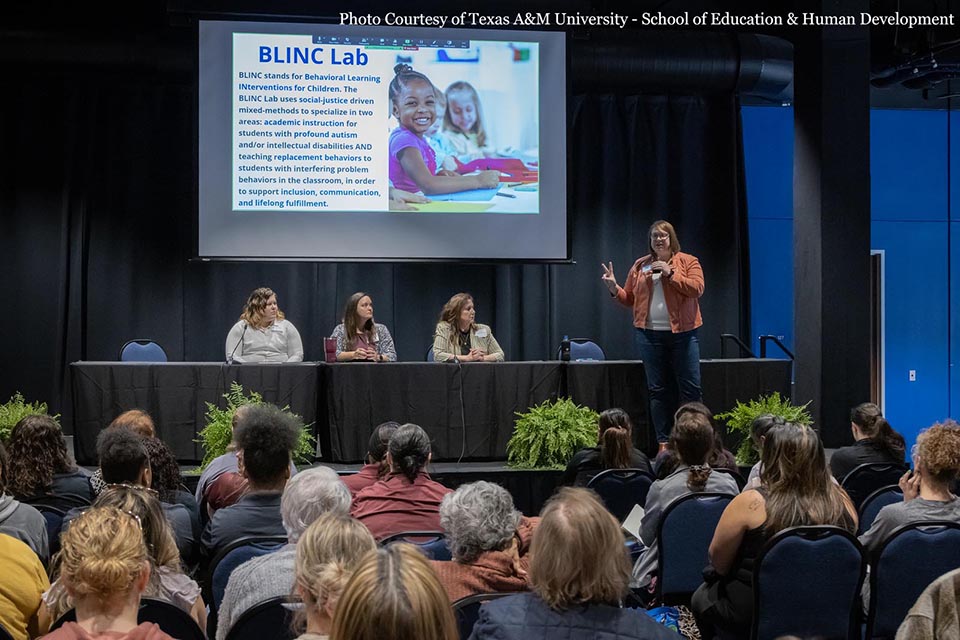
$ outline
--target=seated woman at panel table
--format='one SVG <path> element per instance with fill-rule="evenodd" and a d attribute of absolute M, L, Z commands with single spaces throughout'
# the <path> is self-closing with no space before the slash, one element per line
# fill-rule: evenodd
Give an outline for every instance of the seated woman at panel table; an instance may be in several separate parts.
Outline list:
<path fill-rule="evenodd" d="M 504 361 L 504 353 L 487 325 L 475 323 L 475 310 L 473 298 L 467 293 L 457 293 L 444 306 L 434 334 L 434 360 L 437 362 Z"/>
<path fill-rule="evenodd" d="M 276 294 L 270 288 L 262 287 L 254 290 L 248 298 L 239 321 L 232 327 L 225 341 L 225 353 L 227 362 L 266 362 L 270 363 L 303 362 L 303 349 L 301 337 L 295 326 L 286 319 L 278 307 Z"/>
<path fill-rule="evenodd" d="M 397 355 L 392 337 L 387 327 L 374 321 L 373 316 L 373 306 L 371 297 L 363 292 L 358 292 L 350 296 L 346 304 L 342 321 L 333 331 L 332 336 L 336 341 L 336 357 L 338 361 L 397 361 Z"/>

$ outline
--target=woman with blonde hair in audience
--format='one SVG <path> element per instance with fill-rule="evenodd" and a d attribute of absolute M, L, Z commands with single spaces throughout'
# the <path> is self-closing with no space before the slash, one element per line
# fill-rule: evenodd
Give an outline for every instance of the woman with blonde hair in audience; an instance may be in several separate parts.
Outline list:
<path fill-rule="evenodd" d="M 765 437 L 761 457 L 762 467 L 760 488 L 746 490 L 731 501 L 721 517 L 709 549 L 709 555 L 714 574 L 693 595 L 691 606 L 704 637 L 709 637 L 714 626 L 720 626 L 734 633 L 748 635 L 753 613 L 753 563 L 768 539 L 780 531 L 794 526 L 823 525 L 839 526 L 854 534 L 857 526 L 857 514 L 848 496 L 834 481 L 826 465 L 823 445 L 817 433 L 807 426 L 794 423 L 786 423 L 771 428 Z"/>
<path fill-rule="evenodd" d="M 346 515 L 334 513 L 328 513 L 321 516 L 308 527 L 297 543 L 295 579 L 295 589 L 304 603 L 303 612 L 306 620 L 299 620 L 299 627 L 305 623 L 305 630 L 297 640 L 324 640 L 328 638 L 337 604 L 349 579 L 363 557 L 377 548 L 374 538 L 362 524 Z"/>
<path fill-rule="evenodd" d="M 459 636 L 454 616 L 445 592 L 424 555 L 412 545 L 399 543 L 368 552 L 362 559 L 348 582 L 335 610 L 330 638 L 334 640 L 432 640 L 458 640 Z"/>
<path fill-rule="evenodd" d="M 198 584 L 183 572 L 179 553 L 172 529 L 153 490 L 137 485 L 108 485 L 106 490 L 95 501 L 93 508 L 114 508 L 132 516 L 140 523 L 150 565 L 149 579 L 144 586 L 143 595 L 167 601 L 187 612 L 196 620 L 201 629 L 206 627 L 206 611 Z M 41 622 L 46 624 L 44 628 L 74 606 L 69 589 L 59 578 L 44 595 L 44 604 L 41 608 Z M 69 524 L 67 531 L 71 530 L 82 515 Z"/>
<path fill-rule="evenodd" d="M 505 597 L 483 604 L 471 638 L 478 640 L 527 640 L 554 638 L 569 640 L 592 640 L 599 637 L 615 637 L 621 640 L 665 640 L 679 637 L 641 611 L 620 607 L 629 590 L 630 566 L 619 523 L 613 518 L 593 492 L 585 489 L 563 488 L 548 502 L 541 514 L 541 522 L 533 537 L 529 575 L 532 592 Z"/>
<path fill-rule="evenodd" d="M 114 507 L 95 507 L 80 515 L 62 536 L 62 549 L 59 556 L 61 583 L 75 604 L 77 622 L 68 622 L 45 637 L 51 640 L 173 640 L 154 623 L 137 623 L 140 599 L 150 580 L 151 564 L 137 517 Z"/>

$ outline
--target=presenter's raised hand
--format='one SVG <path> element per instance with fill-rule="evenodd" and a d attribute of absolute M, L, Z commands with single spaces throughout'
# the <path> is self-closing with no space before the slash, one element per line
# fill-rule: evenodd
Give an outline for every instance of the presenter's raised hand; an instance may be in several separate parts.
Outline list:
<path fill-rule="evenodd" d="M 607 264 L 602 263 L 603 273 L 601 278 L 611 294 L 615 293 L 618 286 L 614 272 L 612 261 Z"/>

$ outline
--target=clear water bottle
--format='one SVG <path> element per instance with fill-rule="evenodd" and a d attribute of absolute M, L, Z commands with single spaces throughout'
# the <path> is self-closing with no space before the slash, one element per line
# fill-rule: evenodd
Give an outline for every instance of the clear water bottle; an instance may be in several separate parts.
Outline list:
<path fill-rule="evenodd" d="M 564 334 L 561 344 L 561 353 L 560 357 L 561 361 L 570 361 L 570 341 L 568 336 Z"/>

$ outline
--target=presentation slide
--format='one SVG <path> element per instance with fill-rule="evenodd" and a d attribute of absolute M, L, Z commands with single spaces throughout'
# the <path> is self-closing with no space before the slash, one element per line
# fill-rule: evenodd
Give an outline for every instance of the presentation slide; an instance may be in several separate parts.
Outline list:
<path fill-rule="evenodd" d="M 199 185 L 198 256 L 214 258 L 409 260 L 561 260 L 567 257 L 566 218 L 566 68 L 564 35 L 557 33 L 356 27 L 329 25 L 201 21 L 199 35 Z"/>

